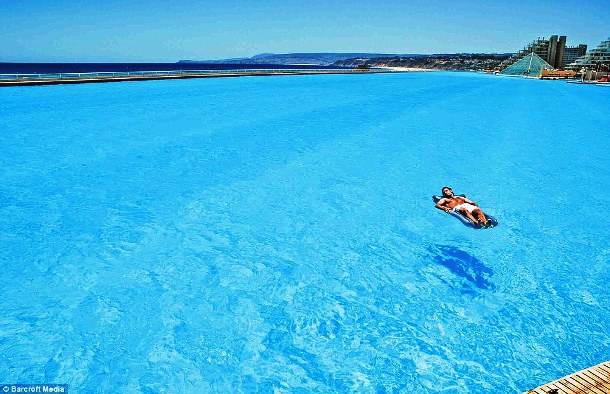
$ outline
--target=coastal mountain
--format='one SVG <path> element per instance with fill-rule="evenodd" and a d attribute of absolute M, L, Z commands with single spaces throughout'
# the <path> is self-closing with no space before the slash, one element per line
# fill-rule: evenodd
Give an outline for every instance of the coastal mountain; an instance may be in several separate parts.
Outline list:
<path fill-rule="evenodd" d="M 251 57 L 209 60 L 180 60 L 178 64 L 204 64 L 269 65 L 299 65 L 353 67 L 363 66 L 372 67 L 400 67 L 451 70 L 491 70 L 499 68 L 501 63 L 510 57 L 511 53 L 466 53 L 444 54 L 390 54 L 368 53 L 295 53 L 281 54 L 263 53 Z"/>
<path fill-rule="evenodd" d="M 364 61 L 375 58 L 403 56 L 416 57 L 422 55 L 410 54 L 406 55 L 390 54 L 368 53 L 295 53 L 281 54 L 263 53 L 251 57 L 209 60 L 181 60 L 177 63 L 188 63 L 205 64 L 214 63 L 237 64 L 262 64 L 285 65 L 318 65 L 322 66 L 331 65 L 336 62 L 351 59 L 358 59 Z"/>

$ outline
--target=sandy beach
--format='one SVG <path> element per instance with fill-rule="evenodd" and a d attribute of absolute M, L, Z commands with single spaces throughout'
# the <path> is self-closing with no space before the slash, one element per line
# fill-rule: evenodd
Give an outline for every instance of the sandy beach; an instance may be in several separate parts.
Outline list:
<path fill-rule="evenodd" d="M 377 68 L 380 68 L 398 72 L 426 72 L 439 71 L 435 69 L 418 68 L 412 67 L 393 67 L 387 66 L 381 67 L 381 66 Z"/>

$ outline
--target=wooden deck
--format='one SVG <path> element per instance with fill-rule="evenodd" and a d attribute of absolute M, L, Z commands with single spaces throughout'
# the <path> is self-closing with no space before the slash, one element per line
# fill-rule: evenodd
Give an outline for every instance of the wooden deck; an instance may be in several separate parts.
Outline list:
<path fill-rule="evenodd" d="M 555 381 L 542 385 L 523 394 L 610 394 L 610 361 L 608 361 L 564 377 Z"/>

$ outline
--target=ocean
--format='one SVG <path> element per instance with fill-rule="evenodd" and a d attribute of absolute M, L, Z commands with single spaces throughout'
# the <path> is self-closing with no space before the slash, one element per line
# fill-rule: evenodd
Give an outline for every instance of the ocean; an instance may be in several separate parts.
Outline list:
<path fill-rule="evenodd" d="M 192 63 L 0 63 L 0 74 L 33 74 L 56 73 L 63 73 L 112 72 L 147 71 L 201 70 L 219 70 L 242 69 L 331 69 L 340 67 L 305 65 L 286 65 L 264 64 L 224 64 L 202 63 L 198 64 Z"/>

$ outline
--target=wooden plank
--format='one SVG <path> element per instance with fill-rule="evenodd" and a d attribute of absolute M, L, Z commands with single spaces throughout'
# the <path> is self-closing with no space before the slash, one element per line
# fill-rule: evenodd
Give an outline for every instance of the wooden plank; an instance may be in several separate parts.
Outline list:
<path fill-rule="evenodd" d="M 559 393 L 577 394 L 581 392 L 579 390 L 574 392 L 573 388 L 564 383 L 559 381 L 554 381 L 556 382 L 550 383 L 546 386 L 550 387 L 555 388 L 559 390 Z"/>
<path fill-rule="evenodd" d="M 585 373 L 589 375 L 598 380 L 605 381 L 609 376 L 604 374 L 597 369 L 591 368 L 593 369 L 586 370 Z"/>
<path fill-rule="evenodd" d="M 590 370 L 583 371 L 583 375 L 584 375 L 588 376 L 591 380 L 595 382 L 595 386 L 602 392 L 605 394 L 610 392 L 610 383 L 609 379 L 604 378 L 597 375 L 596 375 L 594 370 L 590 368 Z"/>
<path fill-rule="evenodd" d="M 602 392 L 598 392 L 600 391 L 596 389 L 597 383 L 587 375 L 584 374 L 589 370 L 584 370 L 577 374 L 572 376 L 572 379 L 577 380 L 578 380 L 587 386 L 590 387 L 593 392 L 599 394 L 605 394 Z"/>
<path fill-rule="evenodd" d="M 543 388 L 539 387 L 537 388 L 536 388 L 534 392 L 537 394 L 548 394 L 549 389 L 545 390 Z"/>
<path fill-rule="evenodd" d="M 586 374 L 592 377 L 597 383 L 597 387 L 601 389 L 604 393 L 610 394 L 610 373 L 606 373 L 603 369 L 599 368 L 592 368 L 588 370 L 587 369 Z"/>
<path fill-rule="evenodd" d="M 560 394 L 610 394 L 610 361 L 608 361 L 566 376 L 528 391 L 528 393 L 547 394 L 555 389 Z"/>
<path fill-rule="evenodd" d="M 603 370 L 594 368 L 591 369 L 586 372 L 588 373 L 595 376 L 601 380 L 601 381 L 610 382 L 610 374 L 606 373 L 603 372 Z"/>
<path fill-rule="evenodd" d="M 600 390 L 596 388 L 596 383 L 593 381 L 585 377 L 583 374 L 584 371 L 582 371 L 578 374 L 574 375 L 569 378 L 573 380 L 579 382 L 589 390 L 584 392 L 590 392 L 596 394 L 605 394 Z"/>
<path fill-rule="evenodd" d="M 552 387 L 548 387 L 545 385 L 544 387 L 542 386 L 535 389 L 527 393 L 544 394 L 548 394 L 549 391 L 551 391 Z M 560 391 L 561 394 L 565 394 L 565 391 Z"/>
<path fill-rule="evenodd" d="M 547 384 L 538 388 L 544 393 L 547 394 L 550 392 L 554 392 L 551 390 L 557 390 L 557 388 L 549 384 Z M 559 394 L 565 394 L 567 393 L 563 390 L 560 390 L 556 393 Z M 572 394 L 570 393 L 569 393 L 567 394 Z"/>
<path fill-rule="evenodd" d="M 595 373 L 604 377 L 610 378 L 610 371 L 605 369 L 601 367 L 597 368 L 597 367 L 595 368 L 591 368 L 591 370 L 595 372 Z"/>
<path fill-rule="evenodd" d="M 574 375 L 569 378 L 572 380 L 578 382 L 583 386 L 585 387 L 584 393 L 601 394 L 605 394 L 596 388 L 596 386 L 595 382 L 591 382 L 587 380 L 582 378 L 580 372 L 578 375 Z"/>
<path fill-rule="evenodd" d="M 587 378 L 595 387 L 601 386 L 605 383 L 603 379 L 594 374 L 592 371 L 588 370 L 582 372 L 582 376 Z"/>
<path fill-rule="evenodd" d="M 579 390 L 581 389 L 575 388 L 567 383 L 562 381 L 556 381 L 552 383 L 551 384 L 555 387 L 556 387 L 560 388 L 566 392 L 572 394 L 572 393 L 577 394 L 579 394 L 583 391 Z"/>
<path fill-rule="evenodd" d="M 579 394 L 583 393 L 587 393 L 587 387 L 582 385 L 578 382 L 573 380 L 569 377 L 567 377 L 556 381 L 560 382 L 568 387 L 570 387 L 574 392 Z"/>

